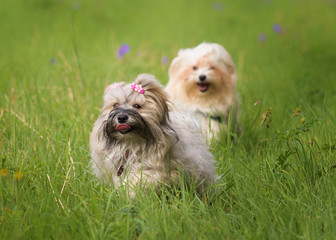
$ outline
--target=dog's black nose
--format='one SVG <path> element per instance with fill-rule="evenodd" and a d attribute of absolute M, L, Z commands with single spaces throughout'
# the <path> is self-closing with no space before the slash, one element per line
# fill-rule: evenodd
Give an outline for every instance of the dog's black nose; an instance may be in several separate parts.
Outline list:
<path fill-rule="evenodd" d="M 205 81 L 206 79 L 206 75 L 203 75 L 203 74 L 199 76 L 199 80 L 201 81 Z"/>
<path fill-rule="evenodd" d="M 126 123 L 127 119 L 128 121 L 128 116 L 123 114 L 119 115 L 117 118 L 119 123 Z"/>

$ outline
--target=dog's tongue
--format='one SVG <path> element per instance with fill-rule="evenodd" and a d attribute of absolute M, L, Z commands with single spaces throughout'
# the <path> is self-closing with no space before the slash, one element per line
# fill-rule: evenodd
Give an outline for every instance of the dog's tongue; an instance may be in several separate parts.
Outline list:
<path fill-rule="evenodd" d="M 115 130 L 119 131 L 122 130 L 120 131 L 127 130 L 131 129 L 131 128 L 129 125 L 125 124 L 120 124 L 116 126 L 115 129 Z"/>
<path fill-rule="evenodd" d="M 207 91 L 208 90 L 209 84 L 203 83 L 199 83 L 198 86 L 200 91 L 203 92 Z"/>

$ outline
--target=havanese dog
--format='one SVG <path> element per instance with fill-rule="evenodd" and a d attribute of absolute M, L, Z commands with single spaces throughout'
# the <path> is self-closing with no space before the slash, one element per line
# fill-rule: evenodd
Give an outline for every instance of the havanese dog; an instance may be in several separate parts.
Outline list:
<path fill-rule="evenodd" d="M 236 89 L 237 75 L 235 65 L 229 53 L 220 45 L 216 43 L 203 43 L 193 48 L 183 49 L 178 52 L 178 56 L 174 58 L 169 69 L 169 81 L 166 87 L 167 91 L 177 106 L 182 109 L 194 113 L 202 127 L 210 138 L 214 136 L 218 138 L 218 134 L 222 129 L 227 130 L 228 123 L 230 118 L 233 124 L 231 130 L 238 130 L 237 120 L 238 116 L 238 96 Z"/>
<path fill-rule="evenodd" d="M 206 142 L 202 137 L 197 122 L 172 110 L 166 93 L 154 76 L 147 74 L 140 74 L 135 80 L 133 84 L 115 83 L 107 87 L 104 94 L 104 102 L 102 110 L 93 128 L 90 138 L 90 145 L 92 157 L 92 164 L 95 175 L 103 179 L 107 182 L 112 182 L 116 188 L 123 185 L 128 187 L 130 195 L 134 196 L 133 188 L 137 186 L 145 187 L 172 183 L 177 182 L 181 174 L 195 183 L 197 190 L 202 192 L 211 183 L 217 179 L 213 155 L 209 152 Z"/>

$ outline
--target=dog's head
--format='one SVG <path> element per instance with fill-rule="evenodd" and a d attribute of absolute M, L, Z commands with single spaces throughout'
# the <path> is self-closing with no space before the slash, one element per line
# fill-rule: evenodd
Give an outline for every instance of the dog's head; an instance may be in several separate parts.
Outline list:
<path fill-rule="evenodd" d="M 99 132 L 98 136 L 106 139 L 108 143 L 117 144 L 121 142 L 127 143 L 146 144 L 147 147 L 154 143 L 157 143 L 176 134 L 169 124 L 169 108 L 167 96 L 163 89 L 154 76 L 147 74 L 140 74 L 135 80 L 133 84 L 115 83 L 107 87 L 104 94 L 104 105 L 101 113 L 97 121 Z"/>
<path fill-rule="evenodd" d="M 186 49 L 180 50 L 177 57 L 173 60 L 169 70 L 169 82 L 166 89 L 170 92 L 177 91 L 187 99 L 200 98 L 215 98 L 221 95 L 229 93 L 235 90 L 237 78 L 235 66 L 231 57 L 227 51 L 221 46 L 221 45 L 214 43 L 203 43 L 192 49 Z"/>

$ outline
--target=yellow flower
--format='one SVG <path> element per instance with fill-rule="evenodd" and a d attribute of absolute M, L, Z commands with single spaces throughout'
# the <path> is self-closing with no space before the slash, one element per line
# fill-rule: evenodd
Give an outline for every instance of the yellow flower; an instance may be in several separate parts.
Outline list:
<path fill-rule="evenodd" d="M 16 171 L 14 174 L 14 178 L 19 181 L 24 177 L 22 176 L 24 176 L 22 171 L 20 170 Z"/>
<path fill-rule="evenodd" d="M 0 170 L 0 175 L 3 177 L 7 177 L 8 175 L 8 169 L 6 168 L 4 168 Z"/>
<path fill-rule="evenodd" d="M 296 117 L 300 114 L 302 110 L 301 111 L 301 107 L 297 107 L 294 111 L 293 116 Z"/>
<path fill-rule="evenodd" d="M 264 125 L 262 124 L 266 123 L 265 125 L 266 129 L 269 128 L 271 121 L 272 123 L 271 109 L 273 108 L 269 107 L 271 108 L 267 109 L 266 113 L 261 115 L 261 121 L 260 125 Z"/>
<path fill-rule="evenodd" d="M 300 119 L 300 123 L 305 124 L 306 123 L 306 119 L 304 117 Z"/>

